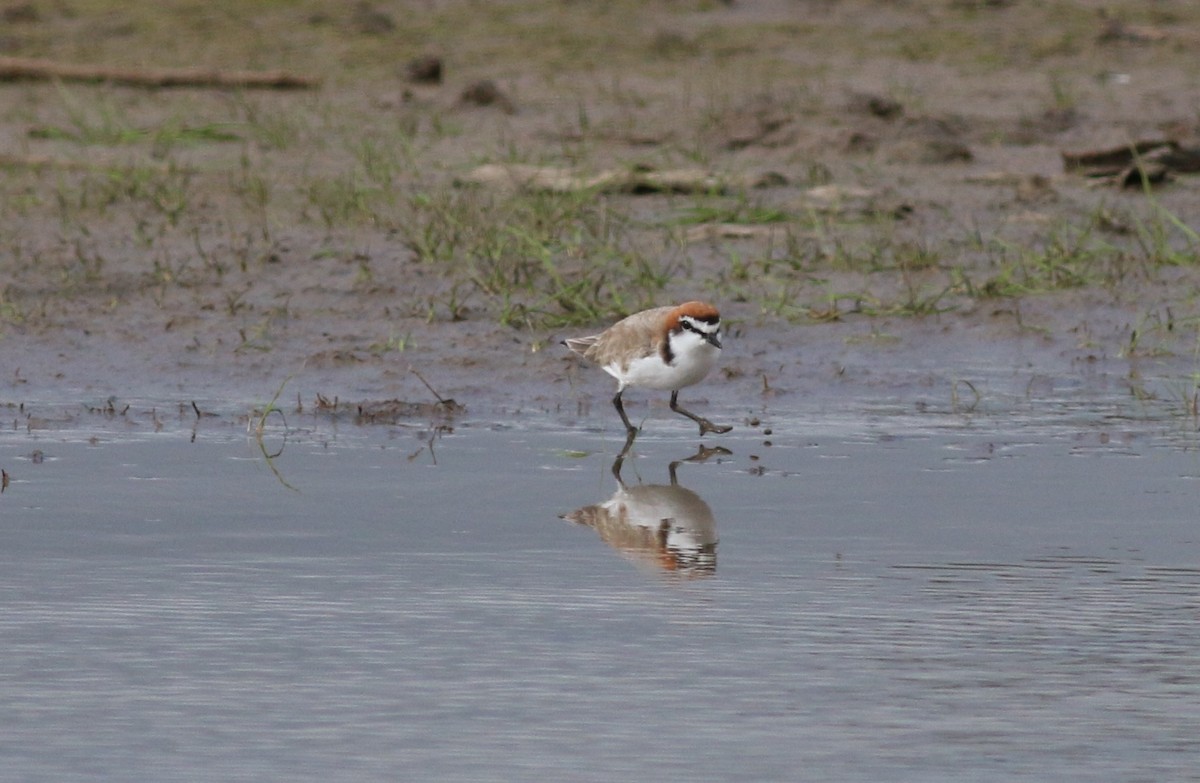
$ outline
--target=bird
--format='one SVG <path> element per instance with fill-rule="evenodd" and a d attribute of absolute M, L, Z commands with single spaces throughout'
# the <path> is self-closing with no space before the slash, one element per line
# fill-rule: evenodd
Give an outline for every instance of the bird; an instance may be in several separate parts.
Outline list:
<path fill-rule="evenodd" d="M 627 387 L 636 387 L 670 391 L 670 409 L 698 423 L 701 436 L 710 433 L 727 433 L 733 428 L 729 425 L 718 425 L 681 407 L 678 403 L 679 390 L 702 381 L 713 368 L 722 349 L 720 316 L 716 307 L 707 302 L 691 301 L 681 304 L 652 308 L 629 315 L 599 334 L 562 340 L 562 344 L 573 352 L 598 365 L 617 380 L 617 391 L 612 401 L 627 431 L 627 444 L 631 444 L 639 429 L 628 420 L 621 397 Z"/>

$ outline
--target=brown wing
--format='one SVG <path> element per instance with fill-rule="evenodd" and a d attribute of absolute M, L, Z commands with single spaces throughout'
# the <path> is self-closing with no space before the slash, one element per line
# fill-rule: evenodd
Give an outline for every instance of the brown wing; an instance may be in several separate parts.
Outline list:
<path fill-rule="evenodd" d="M 648 354 L 655 350 L 661 324 L 674 307 L 665 306 L 639 312 L 625 318 L 615 324 L 599 336 L 583 355 L 588 359 L 603 367 L 613 363 L 623 356 Z M 632 352 L 630 348 L 638 348 L 637 352 Z"/>

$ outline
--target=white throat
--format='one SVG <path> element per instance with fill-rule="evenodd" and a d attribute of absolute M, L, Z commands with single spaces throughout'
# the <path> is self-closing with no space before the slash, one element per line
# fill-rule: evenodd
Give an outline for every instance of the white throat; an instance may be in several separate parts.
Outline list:
<path fill-rule="evenodd" d="M 692 385 L 700 381 L 712 370 L 720 353 L 719 349 L 706 339 L 703 335 L 687 330 L 668 334 L 669 345 L 672 361 L 666 373 L 671 376 L 669 380 L 664 379 L 664 388 L 676 389 Z"/>
<path fill-rule="evenodd" d="M 669 333 L 668 337 L 670 348 L 675 360 L 674 364 L 678 365 L 680 361 L 690 356 L 694 356 L 699 354 L 708 355 L 715 358 L 720 349 L 716 348 L 705 336 L 689 330 Z M 718 326 L 713 332 L 719 332 Z"/>

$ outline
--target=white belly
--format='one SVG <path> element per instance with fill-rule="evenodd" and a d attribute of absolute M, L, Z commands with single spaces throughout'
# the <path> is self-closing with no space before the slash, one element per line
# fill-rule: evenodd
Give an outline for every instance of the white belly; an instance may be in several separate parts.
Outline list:
<path fill-rule="evenodd" d="M 663 390 L 677 390 L 697 383 L 705 377 L 715 365 L 720 350 L 706 343 L 676 355 L 674 364 L 666 365 L 659 354 L 635 360 L 623 368 L 615 363 L 603 368 L 617 379 L 621 388 L 629 386 Z"/>

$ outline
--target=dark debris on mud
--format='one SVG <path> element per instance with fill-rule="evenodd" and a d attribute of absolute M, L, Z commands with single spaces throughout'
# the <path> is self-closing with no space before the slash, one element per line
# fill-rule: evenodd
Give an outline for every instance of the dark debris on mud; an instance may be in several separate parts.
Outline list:
<path fill-rule="evenodd" d="M 417 419 L 437 421 L 444 423 L 466 412 L 466 408 L 452 399 L 440 399 L 435 402 L 417 402 L 397 399 L 355 402 L 342 402 L 335 396 L 332 400 L 318 393 L 316 408 L 318 414 L 331 417 L 350 415 L 355 423 L 361 425 L 384 424 L 396 424 Z"/>

